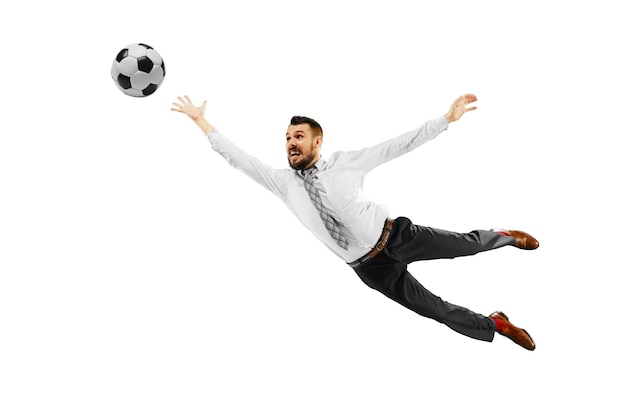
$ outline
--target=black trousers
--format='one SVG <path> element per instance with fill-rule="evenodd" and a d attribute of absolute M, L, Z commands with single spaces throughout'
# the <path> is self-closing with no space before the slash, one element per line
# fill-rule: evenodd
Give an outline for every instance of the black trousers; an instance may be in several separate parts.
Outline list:
<path fill-rule="evenodd" d="M 435 259 L 448 259 L 476 254 L 485 251 L 514 244 L 516 239 L 492 231 L 478 230 L 467 233 L 458 233 L 415 225 L 407 218 L 400 217 L 394 220 L 389 240 L 383 252 L 366 262 L 354 268 L 355 271 L 365 284 L 420 315 L 433 319 L 468 337 L 485 341 L 492 341 L 496 327 L 494 320 L 465 308 L 449 303 L 434 295 L 417 281 L 407 270 L 407 265 L 415 261 Z"/>

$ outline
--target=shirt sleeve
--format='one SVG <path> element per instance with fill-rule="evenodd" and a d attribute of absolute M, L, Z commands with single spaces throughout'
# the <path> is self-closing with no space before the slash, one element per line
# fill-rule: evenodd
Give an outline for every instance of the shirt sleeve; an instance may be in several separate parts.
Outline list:
<path fill-rule="evenodd" d="M 284 188 L 280 182 L 277 170 L 244 151 L 234 143 L 214 128 L 207 136 L 214 150 L 218 153 L 232 166 L 242 172 L 267 189 L 284 200 Z"/>
<path fill-rule="evenodd" d="M 434 138 L 447 129 L 448 123 L 444 116 L 428 121 L 417 129 L 405 133 L 401 135 L 376 145 L 359 150 L 347 152 L 346 156 L 351 162 L 351 164 L 357 165 L 367 173 L 376 167 L 391 160 L 414 150 L 425 143 Z"/>

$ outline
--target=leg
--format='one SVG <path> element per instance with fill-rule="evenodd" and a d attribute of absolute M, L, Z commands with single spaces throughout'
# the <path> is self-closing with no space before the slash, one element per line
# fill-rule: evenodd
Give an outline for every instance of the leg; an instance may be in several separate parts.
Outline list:
<path fill-rule="evenodd" d="M 384 253 L 380 254 L 366 263 L 356 268 L 355 271 L 364 283 L 402 305 L 418 314 L 435 320 L 466 336 L 483 341 L 492 341 L 496 327 L 495 321 L 487 317 L 473 312 L 466 308 L 449 303 L 434 295 L 424 287 L 409 273 L 405 264 L 393 260 Z"/>
<path fill-rule="evenodd" d="M 390 257 L 402 263 L 410 263 L 414 261 L 445 258 L 449 259 L 457 257 L 471 255 L 509 245 L 515 245 L 515 237 L 506 236 L 495 231 L 477 230 L 467 233 L 459 233 L 421 226 L 412 224 L 410 220 L 404 217 L 399 217 L 394 222 L 391 235 L 385 251 Z"/>

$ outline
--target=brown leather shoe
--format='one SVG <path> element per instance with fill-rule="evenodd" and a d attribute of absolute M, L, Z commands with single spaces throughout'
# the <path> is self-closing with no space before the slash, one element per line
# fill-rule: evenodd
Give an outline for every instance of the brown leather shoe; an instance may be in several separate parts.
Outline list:
<path fill-rule="evenodd" d="M 498 332 L 524 348 L 531 351 L 535 350 L 535 344 L 533 340 L 526 330 L 518 328 L 511 323 L 508 318 L 504 313 L 500 311 L 496 311 L 489 316 L 490 318 L 497 319 L 502 322 L 503 326 L 503 330 Z"/>
<path fill-rule="evenodd" d="M 502 233 L 515 238 L 515 246 L 521 249 L 529 250 L 533 250 L 539 248 L 539 242 L 533 237 L 527 233 L 522 231 L 515 230 L 497 229 L 490 229 L 495 232 Z"/>

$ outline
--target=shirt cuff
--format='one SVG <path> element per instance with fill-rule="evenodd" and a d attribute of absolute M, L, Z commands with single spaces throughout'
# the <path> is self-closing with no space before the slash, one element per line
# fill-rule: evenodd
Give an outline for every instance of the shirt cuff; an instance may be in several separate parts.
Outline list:
<path fill-rule="evenodd" d="M 221 134 L 214 126 L 212 129 L 207 135 L 207 136 L 210 140 L 212 136 L 217 135 L 221 135 Z"/>
<path fill-rule="evenodd" d="M 446 131 L 449 125 L 445 116 L 445 115 L 439 118 L 435 119 L 435 122 L 440 131 Z"/>

